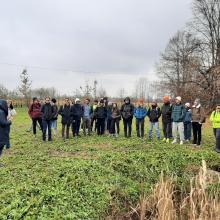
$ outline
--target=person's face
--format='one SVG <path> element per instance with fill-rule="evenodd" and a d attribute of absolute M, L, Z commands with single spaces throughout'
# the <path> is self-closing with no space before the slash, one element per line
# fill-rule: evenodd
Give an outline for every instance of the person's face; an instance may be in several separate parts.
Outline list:
<path fill-rule="evenodd" d="M 114 108 L 118 107 L 117 106 L 114 102 L 113 107 Z"/>
<path fill-rule="evenodd" d="M 220 112 L 220 106 L 219 104 L 216 108 L 216 111 L 219 112 Z"/>
<path fill-rule="evenodd" d="M 89 105 L 87 104 L 89 104 L 89 100 L 85 100 L 85 104 Z"/>
<path fill-rule="evenodd" d="M 100 102 L 100 106 L 104 106 L 104 103 L 102 102 Z"/>
<path fill-rule="evenodd" d="M 127 105 L 129 102 L 129 100 L 126 99 L 125 102 Z"/>
<path fill-rule="evenodd" d="M 76 104 L 80 104 L 80 101 L 77 101 Z"/>
<path fill-rule="evenodd" d="M 180 100 L 176 99 L 175 100 L 176 104 L 180 104 Z"/>
<path fill-rule="evenodd" d="M 199 103 L 196 101 L 194 101 L 194 105 L 197 106 Z"/>
<path fill-rule="evenodd" d="M 98 102 L 94 102 L 94 105 L 98 105 Z"/>
<path fill-rule="evenodd" d="M 40 102 L 38 101 L 40 100 L 36 99 L 34 100 L 34 104 L 36 104 Z"/>
<path fill-rule="evenodd" d="M 48 98 L 46 98 L 45 101 L 46 104 L 50 103 L 50 99 Z"/>
<path fill-rule="evenodd" d="M 64 104 L 69 105 L 70 101 L 69 103 L 69 99 L 65 99 L 64 102 Z"/>

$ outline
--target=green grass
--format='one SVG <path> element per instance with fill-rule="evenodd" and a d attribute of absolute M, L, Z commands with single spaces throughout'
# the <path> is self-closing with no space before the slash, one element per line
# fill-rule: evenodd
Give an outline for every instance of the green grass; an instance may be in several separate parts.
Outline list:
<path fill-rule="evenodd" d="M 118 140 L 106 136 L 98 138 L 95 134 L 91 137 L 81 137 L 77 141 L 72 138 L 67 143 L 62 141 L 60 135 L 51 143 L 42 143 L 40 132 L 38 132 L 38 140 L 34 139 L 32 133 L 25 132 L 30 125 L 30 120 L 25 110 L 19 110 L 15 120 L 12 126 L 11 137 L 12 147 L 10 153 L 5 153 L 1 160 L 7 166 L 0 170 L 0 219 L 94 219 L 103 219 L 116 213 L 126 211 L 126 207 L 137 203 L 141 192 L 150 193 L 152 186 L 157 182 L 162 170 L 168 175 L 178 175 L 178 184 L 188 186 L 189 178 L 196 174 L 203 158 L 209 167 L 219 166 L 220 162 L 220 155 L 214 152 L 213 148 L 214 144 L 214 140 L 211 127 L 207 124 L 203 130 L 203 142 L 202 149 L 196 149 L 187 143 L 183 146 L 160 143 L 158 141 L 146 142 L 136 138 L 134 131 L 132 139 L 127 139 L 123 138 L 122 133 Z"/>

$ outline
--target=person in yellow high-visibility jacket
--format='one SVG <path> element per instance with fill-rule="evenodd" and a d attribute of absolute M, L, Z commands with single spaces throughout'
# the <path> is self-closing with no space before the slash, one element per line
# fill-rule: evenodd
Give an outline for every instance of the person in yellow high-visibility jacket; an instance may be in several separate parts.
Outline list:
<path fill-rule="evenodd" d="M 212 112 L 211 116 L 210 117 L 210 121 L 212 122 L 214 134 L 216 139 L 216 152 L 220 153 L 220 105 L 219 103 L 216 107 L 216 110 Z"/>

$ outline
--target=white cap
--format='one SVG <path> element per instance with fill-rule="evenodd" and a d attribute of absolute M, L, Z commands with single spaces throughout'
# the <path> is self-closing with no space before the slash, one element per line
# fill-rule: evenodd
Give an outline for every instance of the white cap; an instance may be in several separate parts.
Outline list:
<path fill-rule="evenodd" d="M 189 108 L 190 108 L 190 103 L 185 103 L 185 106 Z"/>
<path fill-rule="evenodd" d="M 77 98 L 75 99 L 75 103 L 80 102 L 80 100 L 81 99 Z"/>

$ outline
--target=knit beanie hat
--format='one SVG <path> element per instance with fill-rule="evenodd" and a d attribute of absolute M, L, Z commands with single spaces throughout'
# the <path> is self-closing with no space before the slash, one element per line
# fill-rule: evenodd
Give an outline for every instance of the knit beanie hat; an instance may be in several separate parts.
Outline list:
<path fill-rule="evenodd" d="M 190 108 L 190 103 L 185 103 L 185 106 L 189 108 Z"/>
<path fill-rule="evenodd" d="M 75 99 L 75 104 L 78 102 L 80 102 L 80 99 L 78 98 Z"/>
<path fill-rule="evenodd" d="M 179 96 L 177 96 L 176 99 L 177 100 L 181 102 L 182 98 Z"/>

